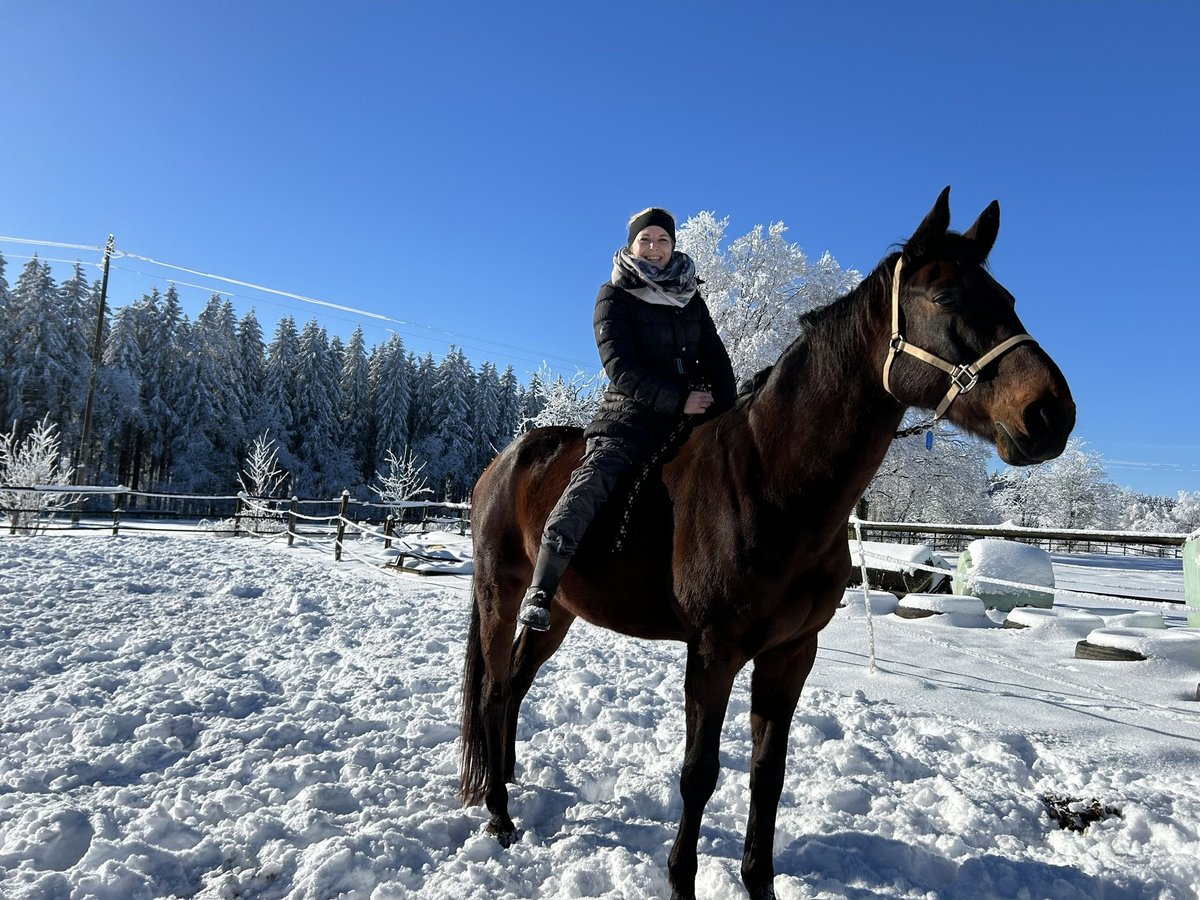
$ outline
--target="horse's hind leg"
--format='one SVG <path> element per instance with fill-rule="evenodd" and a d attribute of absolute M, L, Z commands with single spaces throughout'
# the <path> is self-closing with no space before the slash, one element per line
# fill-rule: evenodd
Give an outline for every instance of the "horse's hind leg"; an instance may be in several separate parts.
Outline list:
<path fill-rule="evenodd" d="M 462 796 L 466 803 L 477 803 L 482 799 L 491 815 L 488 828 L 504 847 L 514 840 L 516 830 L 508 811 L 508 795 L 505 781 L 508 716 L 511 700 L 511 670 L 516 611 L 521 589 L 521 579 L 494 577 L 495 569 L 485 562 L 483 567 L 477 566 L 474 588 L 475 593 L 463 686 L 464 703 L 462 753 Z"/>
<path fill-rule="evenodd" d="M 575 618 L 573 614 L 556 605 L 552 611 L 550 629 L 543 633 L 525 627 L 513 648 L 510 681 L 509 712 L 506 731 L 505 782 L 515 781 L 515 743 L 520 706 L 541 666 L 555 653 L 563 641 Z"/>

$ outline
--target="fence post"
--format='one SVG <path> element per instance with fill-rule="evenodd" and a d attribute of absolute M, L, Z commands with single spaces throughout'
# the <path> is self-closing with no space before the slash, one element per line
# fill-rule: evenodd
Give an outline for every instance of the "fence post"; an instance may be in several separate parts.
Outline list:
<path fill-rule="evenodd" d="M 395 522 L 395 516 L 389 513 L 386 519 L 385 526 L 385 538 L 384 549 L 387 550 L 391 548 Z"/>
<path fill-rule="evenodd" d="M 293 495 L 290 501 L 287 532 L 288 534 L 287 545 L 290 549 L 293 545 L 296 534 L 297 508 L 298 497 Z"/>
<path fill-rule="evenodd" d="M 234 537 L 240 536 L 240 520 L 243 508 L 243 501 L 240 495 L 236 499 L 235 503 L 234 524 Z"/>
<path fill-rule="evenodd" d="M 113 536 L 117 536 L 119 532 L 120 519 L 121 515 L 121 494 L 114 494 L 112 530 L 111 532 Z"/>
<path fill-rule="evenodd" d="M 335 561 L 341 561 L 342 547 L 345 531 L 346 517 L 348 510 L 349 494 L 348 490 L 343 490 L 341 497 L 335 542 Z"/>

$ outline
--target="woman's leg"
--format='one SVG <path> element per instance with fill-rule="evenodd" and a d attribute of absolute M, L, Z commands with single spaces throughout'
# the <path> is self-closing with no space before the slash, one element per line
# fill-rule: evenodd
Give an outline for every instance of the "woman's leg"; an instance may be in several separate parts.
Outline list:
<path fill-rule="evenodd" d="M 545 524 L 531 587 L 527 590 L 518 620 L 534 630 L 546 630 L 549 626 L 549 608 L 561 576 L 597 512 L 611 495 L 618 480 L 634 463 L 623 442 L 612 438 L 598 437 L 589 439 L 584 457 Z"/>

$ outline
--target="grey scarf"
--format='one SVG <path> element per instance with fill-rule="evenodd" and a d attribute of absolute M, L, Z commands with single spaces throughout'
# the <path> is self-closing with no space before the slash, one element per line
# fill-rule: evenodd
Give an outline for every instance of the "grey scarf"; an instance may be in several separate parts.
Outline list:
<path fill-rule="evenodd" d="M 685 253 L 677 251 L 673 252 L 665 267 L 658 268 L 631 254 L 628 248 L 621 248 L 614 255 L 611 283 L 646 302 L 680 308 L 685 307 L 698 289 L 699 281 L 696 275 L 694 261 Z"/>

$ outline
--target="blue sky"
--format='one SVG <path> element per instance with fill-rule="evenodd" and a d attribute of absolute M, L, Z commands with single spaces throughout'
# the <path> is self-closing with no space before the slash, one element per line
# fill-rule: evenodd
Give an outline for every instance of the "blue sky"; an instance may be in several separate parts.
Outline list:
<path fill-rule="evenodd" d="M 359 323 L 373 344 L 397 327 L 410 349 L 440 355 L 455 341 L 476 362 L 512 363 L 523 379 L 543 358 L 560 371 L 599 368 L 590 326 L 592 304 L 631 212 L 656 203 L 683 217 L 705 209 L 730 218 L 730 235 L 779 219 L 810 256 L 828 250 L 845 266 L 867 271 L 917 224 L 944 185 L 951 185 L 956 227 L 965 228 L 992 198 L 1000 199 L 1003 223 L 991 266 L 1014 295 L 1026 326 L 1061 364 L 1080 406 L 1076 434 L 1103 456 L 1113 481 L 1158 494 L 1200 489 L 1200 418 L 1195 407 L 1200 290 L 1188 275 L 1197 252 L 1200 5 L 1189 3 L 593 3 L 205 2 L 7 4 L 0 69 L 5 114 L 0 153 L 0 235 L 94 245 L 115 232 L 118 248 L 158 260 L 382 314 L 404 326 L 230 288 L 239 311 L 254 306 L 268 333 L 284 313 L 348 334 Z M 114 263 L 111 296 L 119 305 L 175 278 L 192 313 L 217 284 L 126 258 Z M 0 242 L 13 281 L 30 247 Z M 96 254 L 41 249 L 42 257 L 96 261 Z"/>

